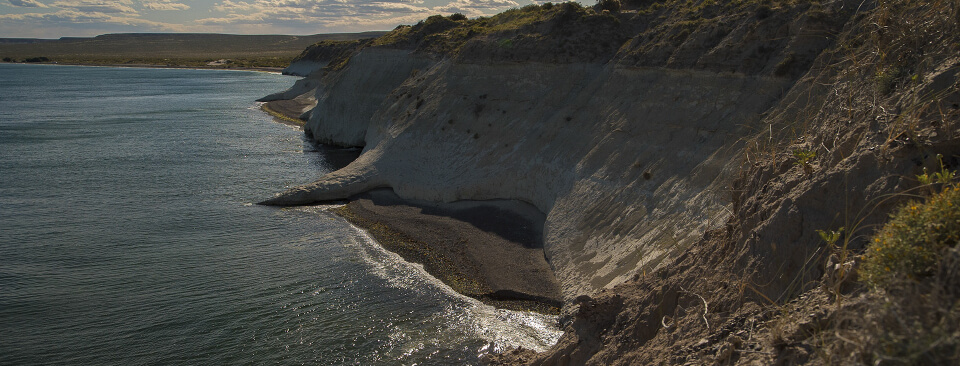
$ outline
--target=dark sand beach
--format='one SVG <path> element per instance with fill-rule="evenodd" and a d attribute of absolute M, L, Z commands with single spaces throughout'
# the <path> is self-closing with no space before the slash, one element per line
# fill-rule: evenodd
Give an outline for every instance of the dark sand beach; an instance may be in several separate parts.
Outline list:
<path fill-rule="evenodd" d="M 501 308 L 557 314 L 562 303 L 559 285 L 544 255 L 541 238 L 544 215 L 531 205 L 510 201 L 490 201 L 441 204 L 404 200 L 389 189 L 380 189 L 351 197 L 348 204 L 334 210 L 353 224 L 366 230 L 385 248 L 398 254 L 408 261 L 422 264 L 429 273 L 460 293 Z M 307 104 L 300 100 L 279 100 L 264 103 L 262 109 L 275 117 L 279 122 L 303 127 L 303 121 L 298 118 Z"/>
<path fill-rule="evenodd" d="M 304 108 L 312 106 L 312 103 L 299 100 L 300 99 L 295 99 L 291 100 L 278 100 L 266 102 L 260 108 L 274 117 L 279 122 L 290 125 L 299 127 L 303 127 L 305 122 L 299 118 L 303 113 Z"/>
<path fill-rule="evenodd" d="M 545 313 L 557 313 L 562 302 L 558 284 L 541 248 L 541 233 L 544 220 L 544 215 L 528 204 L 512 201 L 481 201 L 440 204 L 402 200 L 389 189 L 380 189 L 352 197 L 349 203 L 334 211 L 352 223 L 367 230 L 381 245 L 412 262 L 423 264 L 427 271 L 460 293 L 498 307 L 516 310 L 530 310 Z"/>

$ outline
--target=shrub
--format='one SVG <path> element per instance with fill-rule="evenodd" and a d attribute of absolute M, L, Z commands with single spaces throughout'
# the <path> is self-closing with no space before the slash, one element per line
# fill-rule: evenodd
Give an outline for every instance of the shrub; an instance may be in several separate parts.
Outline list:
<path fill-rule="evenodd" d="M 458 21 L 467 20 L 467 17 L 463 14 L 458 12 L 451 15 L 450 15 L 449 19 L 454 21 Z"/>
<path fill-rule="evenodd" d="M 798 149 L 793 151 L 793 155 L 795 159 L 794 165 L 797 165 L 802 167 L 805 173 L 809 174 L 812 173 L 812 168 L 811 164 L 817 156 L 817 152 L 810 150 Z"/>
<path fill-rule="evenodd" d="M 620 11 L 622 5 L 620 0 L 598 0 L 594 10 L 598 11 L 607 10 L 613 13 L 616 13 Z"/>
<path fill-rule="evenodd" d="M 519 9 L 523 12 L 532 12 L 541 10 L 539 5 L 534 3 L 535 4 L 529 4 Z"/>
<path fill-rule="evenodd" d="M 428 34 L 439 32 L 451 28 L 457 25 L 451 20 L 440 15 L 434 15 L 427 18 L 423 23 L 423 31 Z"/>
<path fill-rule="evenodd" d="M 941 193 L 931 196 L 925 203 L 911 202 L 897 211 L 869 244 L 863 261 L 862 278 L 873 286 L 884 287 L 894 281 L 904 279 L 918 279 L 931 275 L 937 266 L 944 251 L 955 246 L 960 239 L 960 187 L 952 185 L 945 188 Z"/>

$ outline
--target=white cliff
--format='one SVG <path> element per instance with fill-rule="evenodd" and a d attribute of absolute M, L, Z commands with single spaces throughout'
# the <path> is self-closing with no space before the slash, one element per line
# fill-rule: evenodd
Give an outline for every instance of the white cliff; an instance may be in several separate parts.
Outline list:
<path fill-rule="evenodd" d="M 343 198 L 375 188 L 392 187 L 403 198 L 443 202 L 466 200 L 512 199 L 529 202 L 545 213 L 544 250 L 568 298 L 620 283 L 639 272 L 653 268 L 726 219 L 730 195 L 727 187 L 741 138 L 755 132 L 754 123 L 791 82 L 784 79 L 715 72 L 653 68 L 630 68 L 593 64 L 492 63 L 475 64 L 431 60 L 399 50 L 364 49 L 341 71 L 327 76 L 316 91 L 317 104 L 305 129 L 319 141 L 365 146 L 363 154 L 354 163 L 313 183 L 290 190 L 264 203 L 273 204 L 299 204 Z"/>

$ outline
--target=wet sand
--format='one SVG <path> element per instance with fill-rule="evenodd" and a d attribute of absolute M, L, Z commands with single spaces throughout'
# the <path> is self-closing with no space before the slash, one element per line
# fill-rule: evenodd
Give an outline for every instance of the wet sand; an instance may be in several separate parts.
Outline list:
<path fill-rule="evenodd" d="M 441 204 L 403 200 L 389 189 L 379 189 L 352 197 L 347 204 L 333 211 L 354 224 L 368 231 L 379 244 L 408 261 L 423 264 L 426 271 L 460 293 L 500 308 L 558 314 L 562 301 L 559 286 L 542 248 L 542 230 L 545 216 L 531 205 L 513 201 L 488 201 Z M 262 109 L 275 117 L 279 122 L 302 127 L 304 122 L 298 118 L 308 103 L 295 99 L 272 101 L 263 104 Z"/>
<path fill-rule="evenodd" d="M 354 224 L 365 229 L 383 246 L 409 261 L 423 264 L 427 271 L 460 293 L 501 308 L 556 314 L 562 304 L 559 286 L 541 248 L 541 232 L 545 216 L 530 205 L 512 201 L 486 201 L 437 204 L 404 200 L 398 197 L 389 189 L 380 189 L 352 197 L 349 203 L 334 211 Z"/>
<path fill-rule="evenodd" d="M 303 128 L 305 121 L 300 118 L 305 108 L 314 106 L 310 102 L 297 99 L 291 100 L 278 100 L 266 102 L 261 105 L 261 109 L 275 118 L 278 122 Z"/>

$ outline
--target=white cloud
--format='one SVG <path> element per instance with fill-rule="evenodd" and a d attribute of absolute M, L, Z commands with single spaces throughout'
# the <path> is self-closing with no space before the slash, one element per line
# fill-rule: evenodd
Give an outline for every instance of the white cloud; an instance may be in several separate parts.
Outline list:
<path fill-rule="evenodd" d="M 95 0 L 61 0 L 53 3 L 53 6 L 63 9 L 70 9 L 81 12 L 90 13 L 123 13 L 134 14 L 138 12 L 129 6 L 133 2 L 130 0 L 119 0 L 115 1 Z"/>
<path fill-rule="evenodd" d="M 12 22 L 16 21 L 28 24 L 32 27 L 55 26 L 61 26 L 65 24 L 75 25 L 120 26 L 129 26 L 154 31 L 183 31 L 184 27 L 180 25 L 152 21 L 124 15 L 117 15 L 98 12 L 80 12 L 72 10 L 61 10 L 56 12 L 48 13 L 6 14 L 0 16 L 0 20 L 3 20 Z"/>
<path fill-rule="evenodd" d="M 256 10 L 260 9 L 256 4 L 240 1 L 241 2 L 236 2 L 229 0 L 224 0 L 213 7 L 214 10 L 222 12 L 228 12 L 245 11 Z"/>
<path fill-rule="evenodd" d="M 283 27 L 306 27 L 344 31 L 380 29 L 391 29 L 400 24 L 412 24 L 430 15 L 460 12 L 470 16 L 489 15 L 520 5 L 514 0 L 459 0 L 433 7 L 425 6 L 423 0 L 222 0 L 213 8 L 225 15 L 197 20 L 201 24 L 212 24 L 223 25 L 236 24 L 240 25 L 267 24 Z"/>
<path fill-rule="evenodd" d="M 187 10 L 191 8 L 189 5 L 182 3 L 176 2 L 173 0 L 157 0 L 153 1 L 143 1 L 142 6 L 146 9 L 151 10 L 168 11 Z"/>
<path fill-rule="evenodd" d="M 11 5 L 19 7 L 30 7 L 43 8 L 47 8 L 48 6 L 38 1 L 34 0 L 8 0 Z"/>
<path fill-rule="evenodd" d="M 490 15 L 539 0 L 218 0 L 214 3 L 183 0 L 5 0 L 14 6 L 38 9 L 32 14 L 0 14 L 0 30 L 4 34 L 43 34 L 56 37 L 67 35 L 95 35 L 99 32 L 140 32 L 167 31 L 212 32 L 254 34 L 308 34 L 332 32 L 346 32 L 393 29 L 399 24 L 414 24 L 430 15 L 439 14 L 446 15 L 459 12 L 471 17 Z M 166 23 L 158 22 L 154 14 L 168 12 L 162 18 Z"/>
<path fill-rule="evenodd" d="M 462 13 L 468 16 L 474 16 L 489 15 L 500 11 L 519 6 L 517 2 L 510 0 L 456 0 L 447 4 L 436 7 L 435 10 L 441 13 Z"/>

